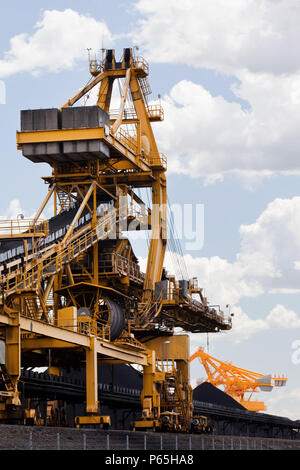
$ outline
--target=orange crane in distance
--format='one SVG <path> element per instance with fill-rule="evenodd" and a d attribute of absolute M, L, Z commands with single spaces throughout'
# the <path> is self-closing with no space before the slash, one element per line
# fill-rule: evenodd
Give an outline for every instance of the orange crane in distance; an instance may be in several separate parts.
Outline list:
<path fill-rule="evenodd" d="M 224 392 L 232 397 L 248 410 L 253 411 L 265 411 L 266 409 L 264 402 L 251 400 L 252 392 L 265 391 L 272 391 L 273 387 L 281 387 L 286 385 L 287 378 L 283 376 L 277 376 L 265 375 L 243 369 L 233 365 L 228 362 L 222 361 L 211 356 L 204 352 L 204 347 L 200 347 L 190 358 L 190 363 L 197 357 L 206 371 L 207 377 L 206 381 L 217 387 L 224 386 Z M 245 396 L 246 392 L 251 394 L 247 399 Z"/>

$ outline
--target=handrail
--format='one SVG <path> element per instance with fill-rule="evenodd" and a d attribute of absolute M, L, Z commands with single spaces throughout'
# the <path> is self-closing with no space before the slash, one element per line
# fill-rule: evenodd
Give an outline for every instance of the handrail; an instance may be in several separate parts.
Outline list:
<path fill-rule="evenodd" d="M 155 104 L 153 105 L 148 105 L 147 108 L 147 112 L 150 119 L 157 119 L 161 121 L 165 120 L 164 119 L 164 108 L 159 104 Z"/>
<path fill-rule="evenodd" d="M 116 217 L 114 211 L 100 218 L 96 226 L 85 233 L 75 238 L 65 247 L 61 242 L 53 248 L 53 245 L 46 253 L 42 254 L 38 252 L 36 254 L 36 264 L 32 267 L 30 263 L 25 263 L 24 267 L 18 269 L 9 275 L 1 275 L 0 280 L 1 284 L 6 286 L 7 294 L 10 294 L 16 290 L 21 290 L 33 288 L 37 282 L 42 280 L 47 277 L 57 273 L 61 271 L 64 265 L 76 258 L 88 249 L 98 241 L 107 237 L 116 227 Z"/>
<path fill-rule="evenodd" d="M 121 271 L 130 277 L 136 279 L 134 280 L 143 281 L 144 279 L 144 273 L 141 272 L 138 264 L 130 260 L 115 252 L 110 253 L 105 253 L 100 256 L 99 263 L 99 274 L 112 274 L 118 271 Z"/>
<path fill-rule="evenodd" d="M 47 236 L 49 233 L 49 224 L 47 220 L 39 219 L 38 220 L 32 219 L 25 219 L 17 218 L 19 219 L 0 220 L 0 238 L 4 238 L 29 237 L 35 237 Z"/>
<path fill-rule="evenodd" d="M 120 127 L 115 137 L 118 140 L 126 147 L 130 150 L 137 154 L 138 150 L 137 140 L 136 137 L 131 135 L 123 129 L 121 128 Z"/>
<path fill-rule="evenodd" d="M 137 117 L 136 112 L 134 108 L 126 108 L 124 109 L 123 120 L 130 119 L 137 119 Z M 117 118 L 119 114 L 119 110 L 117 109 L 111 109 L 109 113 L 110 117 L 110 119 L 115 119 Z"/>
<path fill-rule="evenodd" d="M 90 59 L 89 64 L 90 72 L 91 74 L 95 72 L 99 72 L 99 73 L 103 71 L 103 65 L 101 61 L 96 59 Z"/>
<path fill-rule="evenodd" d="M 148 161 L 151 166 L 157 166 L 162 167 L 166 169 L 167 167 L 167 158 L 164 154 L 160 153 L 158 156 L 148 155 L 146 157 L 146 161 Z"/>
<path fill-rule="evenodd" d="M 142 69 L 148 76 L 149 72 L 149 65 L 147 61 L 142 57 L 141 56 L 137 56 L 134 60 L 133 62 L 135 69 Z"/>

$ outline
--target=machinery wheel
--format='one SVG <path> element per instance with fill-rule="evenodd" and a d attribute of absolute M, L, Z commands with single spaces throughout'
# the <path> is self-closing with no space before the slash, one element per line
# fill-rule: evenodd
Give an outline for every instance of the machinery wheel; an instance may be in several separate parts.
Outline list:
<path fill-rule="evenodd" d="M 111 339 L 112 341 L 118 338 L 121 334 L 125 326 L 125 313 L 123 308 L 117 303 L 113 300 L 108 298 L 100 299 L 98 307 L 97 319 L 100 325 L 106 325 L 105 331 L 105 335 Z"/>

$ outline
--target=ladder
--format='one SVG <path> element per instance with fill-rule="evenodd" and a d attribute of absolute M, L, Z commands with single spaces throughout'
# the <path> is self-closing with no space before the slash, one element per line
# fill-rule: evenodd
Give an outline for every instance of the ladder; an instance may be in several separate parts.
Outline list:
<path fill-rule="evenodd" d="M 147 96 L 149 96 L 152 92 L 150 85 L 147 78 L 146 77 L 144 78 L 139 78 L 139 82 L 140 86 L 141 89 L 146 103 L 147 103 Z"/>
<path fill-rule="evenodd" d="M 70 195 L 64 191 L 60 190 L 57 192 L 58 200 L 59 198 L 59 203 L 61 208 L 60 212 L 73 208 L 74 203 L 73 202 L 71 199 Z"/>
<path fill-rule="evenodd" d="M 32 297 L 25 297 L 25 303 L 28 314 L 27 316 L 30 318 L 36 318 L 37 309 L 38 309 L 36 301 L 36 299 Z"/>
<path fill-rule="evenodd" d="M 177 398 L 176 402 L 179 406 L 181 410 L 181 415 L 183 422 L 184 425 L 188 430 L 190 426 L 189 417 L 190 419 L 190 405 L 188 400 L 184 399 L 181 395 L 182 390 L 180 388 L 177 377 L 178 376 L 174 375 L 175 396 Z"/>

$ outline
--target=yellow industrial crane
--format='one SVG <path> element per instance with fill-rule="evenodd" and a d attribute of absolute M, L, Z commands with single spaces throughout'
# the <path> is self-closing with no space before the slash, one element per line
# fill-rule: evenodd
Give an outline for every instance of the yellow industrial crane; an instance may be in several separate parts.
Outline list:
<path fill-rule="evenodd" d="M 207 375 L 207 381 L 216 387 L 223 386 L 224 392 L 231 396 L 247 409 L 251 411 L 262 411 L 266 410 L 264 402 L 251 400 L 252 392 L 265 391 L 272 391 L 273 387 L 281 387 L 286 385 L 287 377 L 264 375 L 237 367 L 228 362 L 225 362 L 215 358 L 206 353 L 202 347 L 200 347 L 190 358 L 190 362 L 197 358 L 203 366 Z M 246 399 L 245 394 L 250 392 L 250 396 Z"/>
<path fill-rule="evenodd" d="M 98 399 L 98 363 L 134 363 L 144 367 L 144 387 L 141 399 L 147 428 L 160 415 L 166 380 L 170 382 L 164 371 L 159 369 L 157 361 L 172 361 L 172 373 L 176 380 L 176 391 L 172 398 L 186 426 L 192 413 L 189 379 L 189 345 L 185 335 L 174 335 L 174 328 L 180 327 L 189 332 L 214 332 L 231 329 L 231 320 L 209 305 L 195 279 L 179 281 L 162 270 L 167 243 L 167 189 L 166 180 L 167 160 L 158 150 L 151 123 L 162 121 L 165 115 L 160 104 L 150 104 L 147 99 L 151 91 L 148 81 L 149 65 L 143 58 L 134 56 L 132 49 L 127 48 L 118 62 L 114 50 L 107 50 L 103 60 L 89 59 L 89 69 L 93 79 L 59 108 L 21 111 L 21 130 L 17 132 L 17 145 L 23 156 L 34 163 L 48 163 L 53 173 L 43 178 L 49 189 L 33 220 L 0 221 L 0 286 L 0 337 L 5 343 L 6 359 L 0 370 L 6 390 L 0 391 L 0 421 L 21 420 L 22 414 L 19 383 L 21 367 L 47 365 L 51 349 L 51 365 L 57 368 L 85 363 L 86 373 L 86 416 L 76 417 L 76 425 L 97 424 L 106 428 L 110 423 L 110 416 L 101 416 Z M 151 231 L 146 273 L 142 273 L 130 242 L 123 233 L 135 230 Z M 100 87 L 96 106 L 73 106 L 96 85 Z M 113 86 L 117 80 L 122 88 L 119 108 L 116 112 L 111 106 Z M 153 200 L 147 206 L 136 192 L 141 188 L 150 188 Z M 54 207 L 53 217 L 46 221 L 41 217 L 50 204 Z M 164 404 L 166 412 L 173 406 Z M 200 301 L 195 301 L 193 295 L 198 295 Z"/>

